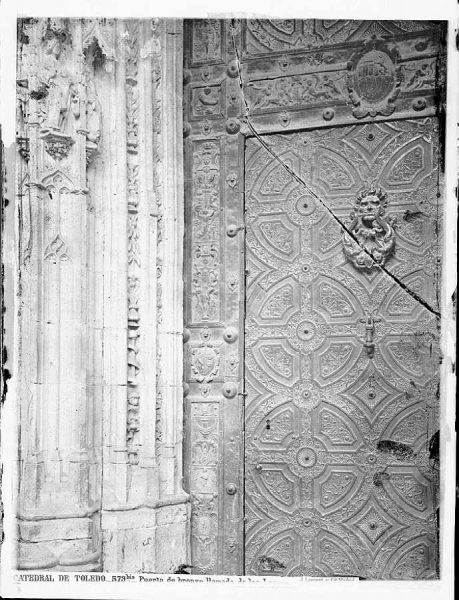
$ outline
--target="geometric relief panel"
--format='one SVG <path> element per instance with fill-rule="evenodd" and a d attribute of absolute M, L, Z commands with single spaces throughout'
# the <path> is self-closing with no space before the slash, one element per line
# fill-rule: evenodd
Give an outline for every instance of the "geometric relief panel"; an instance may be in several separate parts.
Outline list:
<path fill-rule="evenodd" d="M 297 496 L 297 492 L 295 484 L 295 480 L 288 471 L 282 467 L 264 465 L 262 471 L 254 478 L 263 493 L 263 497 L 266 498 L 276 506 L 282 510 L 294 506 Z"/>
<path fill-rule="evenodd" d="M 258 217 L 253 224 L 253 233 L 261 246 L 271 254 L 279 259 L 291 262 L 295 259 L 299 251 L 299 229 L 290 221 L 286 215 L 271 214 Z"/>
<path fill-rule="evenodd" d="M 341 232 L 337 224 L 332 218 L 327 221 L 321 221 L 318 227 L 312 229 L 312 237 L 313 241 L 312 246 L 315 258 L 321 261 L 328 259 L 337 254 L 341 254 L 342 245 L 341 238 Z"/>
<path fill-rule="evenodd" d="M 375 123 L 371 123 L 369 124 L 355 127 L 352 133 L 345 138 L 345 143 L 353 146 L 357 146 L 359 151 L 364 155 L 366 159 L 370 161 L 376 157 L 386 143 L 390 138 L 390 133 L 384 129 L 384 125 L 382 126 Z"/>
<path fill-rule="evenodd" d="M 415 449 L 418 444 L 425 443 L 428 432 L 428 416 L 426 408 L 423 403 L 418 403 L 417 405 L 409 407 L 397 414 L 385 428 L 381 435 L 381 439 L 385 439 L 392 440 L 396 442 L 406 444 Z"/>
<path fill-rule="evenodd" d="M 370 552 L 374 555 L 389 537 L 407 527 L 400 523 L 395 519 L 381 506 L 374 496 L 371 496 L 369 500 L 352 518 L 346 521 L 345 525 L 363 541 Z"/>
<path fill-rule="evenodd" d="M 245 531 L 246 535 L 250 535 L 252 529 L 254 529 L 261 521 L 261 517 L 253 510 L 251 506 L 247 504 L 245 507 L 245 514 L 244 518 L 245 526 Z"/>
<path fill-rule="evenodd" d="M 407 248 L 412 252 L 422 256 L 428 241 L 429 241 L 428 220 L 421 214 L 414 213 L 414 215 L 405 215 L 402 219 L 397 222 L 397 235 Z"/>
<path fill-rule="evenodd" d="M 361 572 L 361 568 L 358 560 L 350 546 L 341 539 L 329 532 L 325 532 L 321 531 L 319 535 L 314 541 L 314 548 L 313 555 L 314 565 L 322 572 L 323 576 L 358 576 Z"/>
<path fill-rule="evenodd" d="M 345 336 L 338 338 L 332 338 L 331 335 L 313 355 L 313 371 L 315 380 L 322 385 L 330 385 L 345 376 L 348 371 L 352 368 L 359 356 L 362 349 L 360 344 L 353 338 Z"/>
<path fill-rule="evenodd" d="M 262 203 L 274 201 L 278 202 L 280 199 L 284 199 L 293 188 L 297 187 L 298 183 L 289 173 L 282 164 L 271 160 L 271 167 L 268 163 L 268 168 L 263 168 L 260 173 L 259 177 L 255 183 L 253 190 L 253 194 L 257 196 L 257 200 Z M 283 163 L 289 166 L 294 172 L 298 172 L 298 158 L 292 153 L 285 153 L 282 157 Z"/>
<path fill-rule="evenodd" d="M 325 150 L 315 156 L 315 166 L 312 182 L 320 185 L 326 194 L 333 195 L 340 195 L 347 192 L 348 193 L 355 189 L 360 179 L 359 175 L 349 161 L 345 160 L 338 154 L 330 150 Z"/>
<path fill-rule="evenodd" d="M 314 497 L 316 506 L 320 511 L 323 516 L 339 510 L 350 502 L 359 489 L 362 482 L 362 476 L 357 467 L 349 465 L 341 466 L 327 465 L 323 472 L 314 482 Z"/>
<path fill-rule="evenodd" d="M 370 40 L 374 37 L 393 37 L 408 34 L 414 36 L 417 32 L 421 34 L 432 33 L 438 29 L 438 24 L 426 21 L 403 21 L 371 20 L 309 19 L 305 20 L 295 19 L 271 19 L 261 18 L 247 20 L 244 39 L 243 57 L 249 56 L 266 55 L 281 52 L 288 56 L 292 51 L 297 52 L 301 50 L 327 50 L 336 45 L 345 46 L 351 46 Z M 375 92 L 373 87 L 366 93 Z M 317 51 L 312 56 L 316 61 Z"/>
<path fill-rule="evenodd" d="M 251 299 L 255 320 L 261 325 L 278 325 L 285 324 L 290 317 L 299 309 L 299 284 L 293 277 L 288 277 L 283 279 L 271 287 L 267 292 L 258 287 Z"/>
<path fill-rule="evenodd" d="M 388 384 L 377 370 L 371 364 L 358 376 L 360 377 L 340 394 L 350 400 L 358 409 L 364 413 L 371 424 L 375 421 L 378 415 L 388 402 L 400 395 L 400 391 Z"/>
<path fill-rule="evenodd" d="M 255 574 L 260 575 L 287 575 L 298 560 L 301 553 L 300 546 L 300 541 L 294 533 L 287 531 L 272 537 L 269 543 L 263 546 L 259 553 L 260 555 L 255 565 L 256 569 Z"/>
<path fill-rule="evenodd" d="M 438 358 L 435 357 L 435 352 L 431 356 L 431 351 L 435 351 L 436 349 L 428 332 L 423 332 L 418 335 L 415 333 L 404 335 L 387 335 L 385 340 L 380 344 L 380 351 L 392 372 L 403 378 L 414 382 L 418 385 L 423 385 L 437 372 L 438 366 Z"/>
<path fill-rule="evenodd" d="M 423 310 L 422 305 L 403 289 L 398 286 L 393 286 L 389 293 L 383 300 L 379 309 L 381 316 L 387 317 L 391 320 L 406 322 L 407 320 L 412 321 L 416 320 Z M 418 271 L 401 279 L 404 285 L 419 296 L 424 298 L 426 294 L 426 277 Z"/>
<path fill-rule="evenodd" d="M 322 402 L 318 408 L 314 409 L 313 422 L 314 436 L 323 443 L 327 451 L 331 452 L 352 451 L 358 450 L 363 443 L 362 435 L 353 421 L 349 418 L 347 414 L 335 406 Z"/>
<path fill-rule="evenodd" d="M 280 339 L 258 340 L 253 349 L 253 354 L 257 363 L 264 371 L 267 375 L 280 384 L 290 386 L 295 384 L 299 377 L 299 353 L 293 350 L 286 340 L 279 338 Z"/>
<path fill-rule="evenodd" d="M 409 580 L 438 578 L 435 567 L 436 557 L 433 540 L 429 539 L 425 534 L 417 537 L 403 545 L 392 555 L 385 568 L 383 574 L 383 579 Z"/>
<path fill-rule="evenodd" d="M 295 428 L 294 420 L 295 418 L 294 407 L 282 405 L 269 412 L 265 413 L 266 420 L 264 417 L 255 432 L 256 436 L 261 443 L 269 445 L 270 447 L 275 446 L 285 448 Z"/>
<path fill-rule="evenodd" d="M 313 284 L 312 293 L 312 303 L 313 309 L 323 315 L 326 320 L 355 320 L 358 312 L 362 312 L 360 304 L 352 292 L 337 281 L 321 275 Z"/>
<path fill-rule="evenodd" d="M 381 184 L 389 189 L 393 189 L 397 191 L 415 189 L 418 185 L 423 177 L 431 172 L 432 166 L 432 149 L 430 144 L 423 138 L 418 138 L 411 141 L 396 151 L 388 162 L 381 176 Z"/>
<path fill-rule="evenodd" d="M 404 510 L 416 517 L 423 518 L 427 517 L 431 513 L 432 505 L 432 483 L 416 468 L 411 468 L 404 466 L 391 466 L 387 468 L 388 477 L 384 484 L 388 490 L 392 499 L 396 501 L 401 507 Z"/>

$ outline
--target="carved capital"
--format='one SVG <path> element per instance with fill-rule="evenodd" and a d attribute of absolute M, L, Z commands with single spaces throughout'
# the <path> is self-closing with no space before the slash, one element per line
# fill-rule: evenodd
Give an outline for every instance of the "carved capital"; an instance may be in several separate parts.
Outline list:
<path fill-rule="evenodd" d="M 57 130 L 42 130 L 42 139 L 44 140 L 46 152 L 55 160 L 59 161 L 67 157 L 70 149 L 74 142 L 72 137 L 61 133 Z"/>

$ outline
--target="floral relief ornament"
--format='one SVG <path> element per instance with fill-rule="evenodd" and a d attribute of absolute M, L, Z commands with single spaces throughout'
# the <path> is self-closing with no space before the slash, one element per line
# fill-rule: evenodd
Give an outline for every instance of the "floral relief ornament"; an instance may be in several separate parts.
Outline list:
<path fill-rule="evenodd" d="M 345 256 L 359 269 L 370 271 L 378 265 L 383 266 L 395 250 L 395 235 L 394 231 L 395 217 L 385 218 L 385 211 L 387 204 L 387 195 L 381 189 L 371 185 L 360 192 L 354 201 L 354 207 L 346 224 L 347 229 L 343 231 L 343 248 Z"/>

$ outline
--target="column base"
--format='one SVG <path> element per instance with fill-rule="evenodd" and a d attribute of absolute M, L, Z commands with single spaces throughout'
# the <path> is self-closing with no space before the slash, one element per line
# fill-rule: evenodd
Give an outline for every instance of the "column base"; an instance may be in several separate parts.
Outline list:
<path fill-rule="evenodd" d="M 97 571 L 101 569 L 101 547 L 99 541 L 99 514 L 89 517 L 74 517 L 58 519 L 42 519 L 36 520 L 18 519 L 18 530 L 19 536 L 17 569 L 22 570 L 92 571 Z"/>
<path fill-rule="evenodd" d="M 189 534 L 190 504 L 182 498 L 180 503 L 176 503 L 173 499 L 165 499 L 150 507 L 146 506 L 124 510 L 106 510 L 102 512 L 103 566 L 104 572 L 159 573 L 173 573 L 182 564 L 189 564 Z"/>

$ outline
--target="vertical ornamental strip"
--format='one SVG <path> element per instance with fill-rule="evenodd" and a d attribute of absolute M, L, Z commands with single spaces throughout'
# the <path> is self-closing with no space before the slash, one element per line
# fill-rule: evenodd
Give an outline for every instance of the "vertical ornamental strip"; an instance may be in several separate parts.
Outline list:
<path fill-rule="evenodd" d="M 188 21 L 186 27 L 185 74 L 184 78 L 186 183 L 185 304 L 185 403 L 187 420 L 185 435 L 186 484 L 191 496 L 192 507 L 191 526 L 191 562 L 194 574 L 240 574 L 243 569 L 243 448 L 242 444 L 243 400 L 243 270 L 244 266 L 243 195 L 243 137 L 240 132 L 241 98 L 233 41 L 240 50 L 240 24 L 227 20 L 207 19 Z"/>

